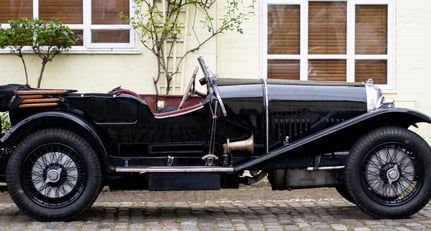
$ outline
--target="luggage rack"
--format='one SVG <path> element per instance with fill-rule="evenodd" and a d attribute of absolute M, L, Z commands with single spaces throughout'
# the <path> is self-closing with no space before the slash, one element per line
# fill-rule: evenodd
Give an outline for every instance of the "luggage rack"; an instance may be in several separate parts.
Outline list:
<path fill-rule="evenodd" d="M 58 105 L 63 99 L 59 96 L 70 93 L 75 92 L 77 90 L 61 89 L 32 89 L 28 90 L 20 90 L 15 93 L 21 98 L 21 102 L 18 108 L 25 108 L 46 107 L 54 107 Z"/>

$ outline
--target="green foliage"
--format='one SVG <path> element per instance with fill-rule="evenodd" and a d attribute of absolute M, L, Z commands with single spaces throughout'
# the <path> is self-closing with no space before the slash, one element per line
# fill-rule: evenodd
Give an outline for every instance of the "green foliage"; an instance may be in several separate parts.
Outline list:
<path fill-rule="evenodd" d="M 0 30 L 0 47 L 2 48 L 9 47 L 13 53 L 19 56 L 23 63 L 26 77 L 26 83 L 28 86 L 28 77 L 27 70 L 23 54 L 23 48 L 29 46 L 32 50 L 42 61 L 42 64 L 37 86 L 40 87 L 46 64 L 52 61 L 55 56 L 61 53 L 61 51 L 69 48 L 75 44 L 78 40 L 71 29 L 55 18 L 48 21 L 37 19 L 32 19 L 22 18 L 18 20 L 10 20 L 9 22 L 10 28 Z"/>
<path fill-rule="evenodd" d="M 73 46 L 79 39 L 75 36 L 72 30 L 57 19 L 53 18 L 48 21 L 37 19 L 33 20 L 33 24 L 34 32 L 35 36 L 32 48 L 34 52 L 42 61 L 42 65 L 39 78 L 37 87 L 40 87 L 45 67 L 45 65 L 53 60 L 55 56 L 61 53 L 61 51 L 69 48 Z"/>
<path fill-rule="evenodd" d="M 9 119 L 9 116 L 7 112 L 0 112 L 0 118 L 2 131 L 5 132 L 9 131 L 11 127 L 11 123 Z"/>
<path fill-rule="evenodd" d="M 13 47 L 17 50 L 21 50 L 25 46 L 31 46 L 33 42 L 33 32 L 32 25 L 31 21 L 23 18 L 19 20 L 9 20 L 10 28 L 6 29 L 2 29 L 0 35 L 1 35 L 0 40 L 0 47 L 3 48 L 7 46 Z"/>
<path fill-rule="evenodd" d="M 25 73 L 26 83 L 28 86 L 28 74 L 26 64 L 23 55 L 23 48 L 26 46 L 31 46 L 33 43 L 33 38 L 34 36 L 31 21 L 24 18 L 18 20 L 9 20 L 10 28 L 0 30 L 0 48 L 10 47 L 12 53 L 17 55 L 21 60 L 23 64 Z"/>
<path fill-rule="evenodd" d="M 166 94 L 169 94 L 171 79 L 180 71 L 181 63 L 187 55 L 198 50 L 212 38 L 226 31 L 235 31 L 243 34 L 242 24 L 249 16 L 254 15 L 254 10 L 255 0 L 251 0 L 251 4 L 244 6 L 241 0 L 227 0 L 223 17 L 217 23 L 212 8 L 216 6 L 216 0 L 135 0 L 135 16 L 130 18 L 122 13 L 119 17 L 129 20 L 134 30 L 138 32 L 139 38 L 142 44 L 156 57 L 158 65 L 158 76 L 154 78 L 154 83 L 157 91 L 157 85 L 163 72 L 166 82 Z M 187 39 L 183 37 L 184 28 L 178 23 L 181 13 L 194 8 L 193 26 L 197 22 L 207 29 L 208 34 L 198 38 L 198 33 L 193 33 L 198 44 L 190 49 L 179 55 L 179 61 L 175 64 L 172 71 L 169 57 L 173 57 L 174 53 L 174 45 L 180 39 Z"/>

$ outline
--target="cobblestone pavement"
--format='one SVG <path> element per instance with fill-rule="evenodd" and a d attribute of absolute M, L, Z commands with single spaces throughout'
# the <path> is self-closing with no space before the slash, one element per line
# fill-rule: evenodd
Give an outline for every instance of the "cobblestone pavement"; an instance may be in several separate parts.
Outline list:
<path fill-rule="evenodd" d="M 93 206 L 78 220 L 70 222 L 36 222 L 18 210 L 9 197 L 8 193 L 0 193 L 0 230 L 79 230 L 86 231 L 101 230 L 105 231 L 112 230 L 124 231 L 129 230 L 182 230 L 186 231 L 201 230 L 298 230 L 354 230 L 358 231 L 373 230 L 431 230 L 431 203 L 410 219 L 396 220 L 383 219 L 381 220 L 373 219 L 360 211 L 357 207 L 340 197 L 334 189 L 327 188 L 286 191 L 273 191 L 268 187 L 258 187 L 248 186 L 238 189 L 231 189 L 216 191 L 190 191 L 168 192 L 126 191 L 102 192 Z"/>

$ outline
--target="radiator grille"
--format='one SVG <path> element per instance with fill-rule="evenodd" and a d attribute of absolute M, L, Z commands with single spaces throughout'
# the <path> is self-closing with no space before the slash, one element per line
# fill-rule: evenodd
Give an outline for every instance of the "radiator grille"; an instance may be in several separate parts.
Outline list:
<path fill-rule="evenodd" d="M 341 115 L 337 115 L 333 117 L 327 118 L 323 117 L 318 113 L 312 114 L 308 113 L 306 117 L 300 113 L 275 113 L 271 115 L 272 119 L 271 118 L 272 123 L 271 125 L 273 137 L 279 141 L 284 141 L 286 136 L 288 136 L 290 142 L 299 139 L 308 135 L 316 131 L 322 130 L 334 125 L 346 121 Z"/>
<path fill-rule="evenodd" d="M 284 140 L 285 137 L 288 136 L 290 141 L 292 141 L 303 137 L 307 135 L 311 132 L 311 123 L 310 119 L 290 118 L 275 118 L 273 121 L 273 127 L 275 130 L 277 135 L 276 135 L 279 139 L 280 140 Z"/>

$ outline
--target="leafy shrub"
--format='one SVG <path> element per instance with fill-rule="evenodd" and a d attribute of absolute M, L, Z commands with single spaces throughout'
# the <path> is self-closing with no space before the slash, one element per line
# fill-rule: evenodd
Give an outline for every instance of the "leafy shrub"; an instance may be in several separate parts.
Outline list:
<path fill-rule="evenodd" d="M 0 116 L 2 131 L 4 132 L 9 131 L 11 127 L 11 123 L 9 119 L 9 116 L 7 112 L 0 112 Z"/>
<path fill-rule="evenodd" d="M 41 59 L 42 63 L 40 73 L 36 87 L 40 87 L 46 64 L 54 59 L 62 51 L 72 47 L 79 39 L 75 36 L 73 31 L 67 26 L 57 19 L 53 18 L 47 21 L 40 19 L 34 19 L 22 18 L 18 20 L 10 20 L 9 23 L 10 27 L 5 29 L 0 29 L 0 48 L 8 47 L 11 51 L 11 53 L 17 55 L 21 60 L 23 64 L 26 78 L 26 84 L 29 85 L 27 69 L 24 57 L 23 49 L 26 47 L 30 47 L 34 53 Z"/>

